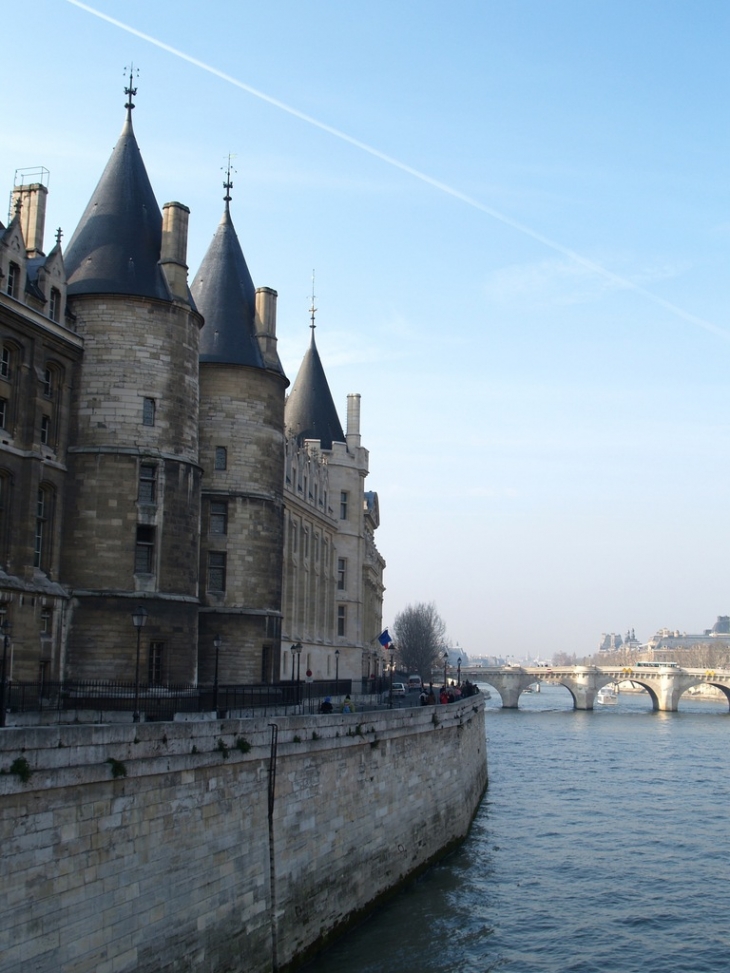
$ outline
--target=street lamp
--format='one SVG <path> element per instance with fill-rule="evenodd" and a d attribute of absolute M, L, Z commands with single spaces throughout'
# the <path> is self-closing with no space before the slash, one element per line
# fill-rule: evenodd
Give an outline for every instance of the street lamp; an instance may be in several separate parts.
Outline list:
<path fill-rule="evenodd" d="M 390 654 L 390 662 L 389 666 L 390 672 L 390 683 L 389 706 L 392 710 L 393 702 L 393 682 L 394 660 L 394 643 L 391 642 L 389 646 Z"/>
<path fill-rule="evenodd" d="M 219 718 L 219 685 L 218 681 L 219 673 L 219 656 L 221 644 L 221 638 L 219 634 L 216 634 L 213 640 L 213 644 L 215 649 L 214 689 L 214 708 L 216 712 L 216 717 Z"/>
<path fill-rule="evenodd" d="M 296 656 L 296 701 L 296 705 L 299 705 L 300 687 L 300 669 L 302 645 L 299 641 L 292 646 L 293 659 L 293 663 Z"/>
<path fill-rule="evenodd" d="M 339 693 L 339 660 L 340 650 L 335 648 L 336 675 L 336 688 L 335 695 L 337 696 Z"/>
<path fill-rule="evenodd" d="M 443 685 L 446 686 L 447 684 L 447 677 L 448 655 L 448 651 L 445 650 L 443 655 L 444 663 L 444 668 Z"/>
<path fill-rule="evenodd" d="M 459 657 L 457 663 L 457 684 L 460 688 L 461 682 L 460 676 L 461 664 L 461 657 Z"/>
<path fill-rule="evenodd" d="M 0 624 L 0 629 L 3 634 L 3 645 L 2 668 L 0 674 L 0 727 L 6 727 L 6 697 L 7 665 L 8 645 L 12 627 L 10 622 L 5 618 Z"/>
<path fill-rule="evenodd" d="M 140 722 L 139 701 L 139 679 L 140 657 L 140 644 L 141 630 L 146 623 L 148 614 L 146 608 L 138 606 L 132 614 L 133 623 L 137 633 L 135 680 L 135 692 L 133 722 Z"/>

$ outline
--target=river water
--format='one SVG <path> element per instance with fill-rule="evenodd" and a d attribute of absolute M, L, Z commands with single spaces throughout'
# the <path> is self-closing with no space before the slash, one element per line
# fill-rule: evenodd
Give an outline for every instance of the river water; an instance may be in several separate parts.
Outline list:
<path fill-rule="evenodd" d="M 309 966 L 317 973 L 436 973 L 451 971 L 519 973 L 724 973 L 730 968 L 730 719 L 726 702 L 681 700 L 679 713 L 653 713 L 648 695 L 621 694 L 617 706 L 599 707 L 593 712 L 573 712 L 571 696 L 563 687 L 543 687 L 542 692 L 521 697 L 519 711 L 502 710 L 496 691 L 487 704 L 489 786 L 466 843 Z M 438 767 L 434 767 L 434 786 L 439 786 Z"/>

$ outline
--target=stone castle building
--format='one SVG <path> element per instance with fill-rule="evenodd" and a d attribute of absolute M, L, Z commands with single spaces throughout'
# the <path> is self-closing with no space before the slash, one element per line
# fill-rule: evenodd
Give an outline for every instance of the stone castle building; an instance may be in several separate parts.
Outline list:
<path fill-rule="evenodd" d="M 213 682 L 215 636 L 220 636 L 219 677 L 223 683 L 269 682 L 292 677 L 288 638 L 302 644 L 315 678 L 367 676 L 382 664 L 376 641 L 381 625 L 383 561 L 373 543 L 378 519 L 377 495 L 363 490 L 369 456 L 359 442 L 359 396 L 349 397 L 347 435 L 342 433 L 313 340 L 286 405 L 287 380 L 277 354 L 275 290 L 254 287 L 231 217 L 228 179 L 223 217 L 202 264 L 189 288 L 186 258 L 189 210 L 178 201 L 158 206 L 132 129 L 132 83 L 120 138 L 64 254 L 60 231 L 48 256 L 43 249 L 47 181 L 45 169 L 22 175 L 13 190 L 8 226 L 0 225 L 0 624 L 9 636 L 9 679 L 132 679 L 137 645 L 131 614 L 140 606 L 148 613 L 141 634 L 142 682 L 192 684 Z M 306 423 L 307 412 L 331 411 L 337 423 L 331 434 Z M 321 374 L 308 374 L 313 353 Z"/>

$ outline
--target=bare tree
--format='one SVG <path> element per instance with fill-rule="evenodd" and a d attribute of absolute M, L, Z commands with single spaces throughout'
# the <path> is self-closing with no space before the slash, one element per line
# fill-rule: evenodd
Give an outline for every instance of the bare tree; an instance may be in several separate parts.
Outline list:
<path fill-rule="evenodd" d="M 431 670 L 445 643 L 446 625 L 438 612 L 434 603 L 421 603 L 408 606 L 396 616 L 393 626 L 397 660 L 402 668 L 412 674 L 420 674 L 425 684 L 430 681 Z"/>

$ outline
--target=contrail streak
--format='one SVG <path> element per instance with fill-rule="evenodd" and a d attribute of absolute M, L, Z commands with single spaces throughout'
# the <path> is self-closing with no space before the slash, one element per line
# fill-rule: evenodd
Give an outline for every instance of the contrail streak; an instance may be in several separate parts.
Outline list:
<path fill-rule="evenodd" d="M 561 254 L 584 268 L 623 289 L 633 291 L 678 317 L 726 340 L 730 340 L 730 332 L 688 312 L 628 279 L 609 270 L 603 266 L 516 220 L 411 166 L 398 160 L 363 142 L 231 76 L 208 64 L 78 0 L 65 1 L 162 50 L 191 64 L 360 150 L 483 213 Z"/>

